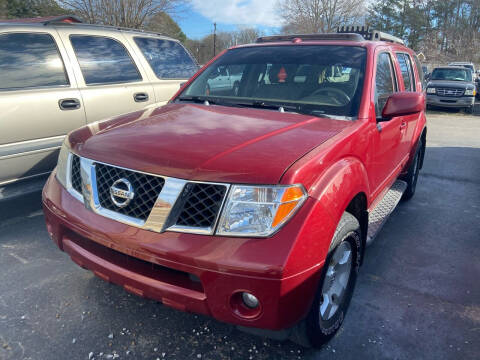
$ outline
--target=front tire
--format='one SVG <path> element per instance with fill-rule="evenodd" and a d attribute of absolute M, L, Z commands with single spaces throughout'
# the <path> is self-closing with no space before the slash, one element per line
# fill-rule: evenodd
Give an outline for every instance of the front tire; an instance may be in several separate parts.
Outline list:
<path fill-rule="evenodd" d="M 296 325 L 293 331 L 291 340 L 303 346 L 319 348 L 333 337 L 342 325 L 346 315 L 354 289 L 361 261 L 362 246 L 360 225 L 356 217 L 345 211 L 336 229 L 332 244 L 336 244 L 327 256 L 322 272 L 318 288 L 311 308 L 306 318 Z"/>

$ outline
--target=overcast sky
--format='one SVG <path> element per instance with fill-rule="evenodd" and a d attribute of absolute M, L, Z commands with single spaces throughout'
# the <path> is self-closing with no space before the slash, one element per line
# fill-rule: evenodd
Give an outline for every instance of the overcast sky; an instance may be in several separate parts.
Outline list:
<path fill-rule="evenodd" d="M 182 14 L 177 20 L 182 29 L 189 38 L 200 38 L 213 32 L 213 23 L 217 22 L 217 31 L 228 31 L 243 27 L 257 27 L 267 33 L 271 33 L 281 26 L 281 21 L 277 14 L 275 7 L 278 0 L 191 0 L 191 4 L 185 13 Z"/>

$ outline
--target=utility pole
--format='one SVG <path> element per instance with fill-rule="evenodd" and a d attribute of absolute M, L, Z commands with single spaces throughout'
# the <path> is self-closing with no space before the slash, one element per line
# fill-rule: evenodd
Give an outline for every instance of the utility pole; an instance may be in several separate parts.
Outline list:
<path fill-rule="evenodd" d="M 215 58 L 216 54 L 216 21 L 214 24 L 214 28 L 213 45 L 213 55 Z"/>

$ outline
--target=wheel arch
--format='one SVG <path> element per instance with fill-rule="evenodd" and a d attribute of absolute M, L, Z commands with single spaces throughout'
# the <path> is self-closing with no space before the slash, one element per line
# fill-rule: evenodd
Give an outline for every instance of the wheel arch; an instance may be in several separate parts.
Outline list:
<path fill-rule="evenodd" d="M 314 204 L 305 220 L 301 229 L 296 238 L 295 245 L 289 255 L 286 266 L 288 276 L 312 267 L 321 267 L 326 258 L 331 247 L 336 229 L 344 212 L 347 211 L 357 218 L 361 226 L 362 234 L 362 242 L 366 242 L 366 233 L 368 225 L 368 215 L 367 210 L 368 206 L 369 186 L 366 169 L 360 160 L 354 157 L 346 157 L 332 164 L 309 187 L 309 197 L 314 200 Z M 305 249 L 310 249 L 310 253 L 305 257 Z"/>

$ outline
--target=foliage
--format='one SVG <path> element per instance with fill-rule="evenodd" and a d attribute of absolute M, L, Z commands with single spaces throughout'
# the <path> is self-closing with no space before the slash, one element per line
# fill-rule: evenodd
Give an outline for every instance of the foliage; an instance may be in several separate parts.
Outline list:
<path fill-rule="evenodd" d="M 405 39 L 410 47 L 424 54 L 429 62 L 438 63 L 457 60 L 480 62 L 480 53 L 478 49 L 480 45 L 480 1 L 476 0 L 375 0 L 369 8 L 368 23 L 372 27 L 395 35 Z"/>
<path fill-rule="evenodd" d="M 216 35 L 216 54 L 232 46 L 255 42 L 257 38 L 263 35 L 263 33 L 257 29 L 253 28 L 245 28 L 230 32 L 221 32 Z M 188 49 L 197 60 L 199 64 L 204 64 L 210 60 L 213 56 L 213 47 L 214 37 L 212 33 L 211 35 L 206 36 L 199 40 L 194 40 L 188 39 L 185 44 Z"/>
<path fill-rule="evenodd" d="M 282 29 L 282 33 L 322 33 L 335 31 L 339 26 L 346 25 L 357 25 L 363 21 L 363 17 L 365 10 L 365 4 L 366 0 L 279 0 L 279 14 L 283 19 L 285 23 Z"/>
<path fill-rule="evenodd" d="M 187 1 L 185 0 L 58 0 L 62 5 L 71 10 L 85 21 L 91 23 L 133 28 L 143 28 L 149 20 L 152 15 L 160 13 L 170 13 L 174 12 Z"/>
<path fill-rule="evenodd" d="M 166 12 L 160 12 L 150 17 L 145 27 L 147 30 L 163 34 L 168 36 L 179 40 L 184 43 L 187 38 L 178 25 Z"/>
<path fill-rule="evenodd" d="M 3 1 L 3 8 L 7 18 L 29 18 L 46 16 L 67 14 L 69 12 L 67 10 L 59 6 L 55 0 L 0 0 L 0 8 L 1 10 Z M 0 11 L 0 18 L 2 15 Z"/>

